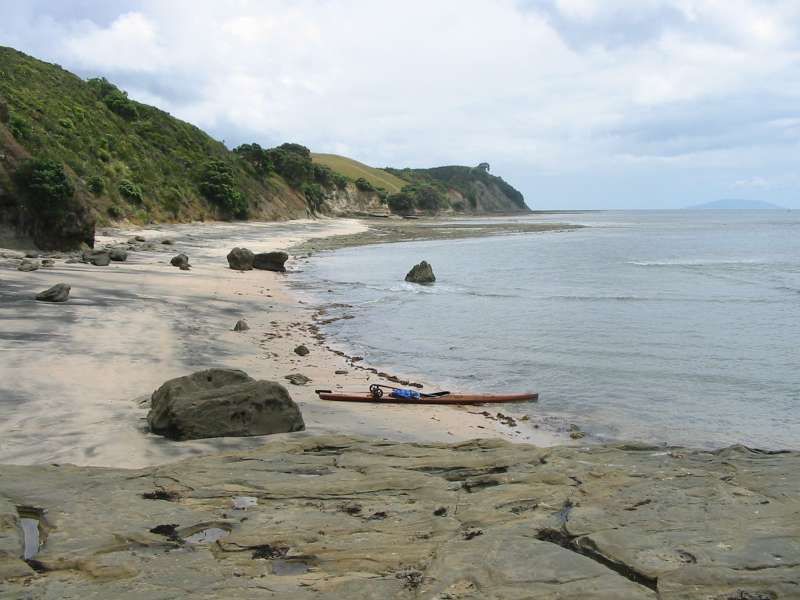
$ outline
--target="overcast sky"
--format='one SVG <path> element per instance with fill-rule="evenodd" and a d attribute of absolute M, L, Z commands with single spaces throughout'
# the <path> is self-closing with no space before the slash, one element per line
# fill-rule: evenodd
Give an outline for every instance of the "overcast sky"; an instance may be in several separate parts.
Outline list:
<path fill-rule="evenodd" d="M 489 162 L 493 171 L 520 189 L 533 208 L 669 208 L 724 198 L 760 199 L 800 209 L 798 161 L 800 126 L 800 1 L 706 0 L 229 0 L 225 2 L 198 0 L 0 0 L 0 45 L 11 46 L 85 76 L 104 75 L 135 97 L 194 123 L 231 146 L 254 140 L 264 146 L 295 140 L 317 151 L 345 154 L 375 166 L 427 166 Z"/>

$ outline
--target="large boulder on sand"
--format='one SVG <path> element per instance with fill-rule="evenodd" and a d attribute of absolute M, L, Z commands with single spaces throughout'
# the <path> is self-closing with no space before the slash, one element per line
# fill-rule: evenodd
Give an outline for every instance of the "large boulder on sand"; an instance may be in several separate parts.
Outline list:
<path fill-rule="evenodd" d="M 72 287 L 63 283 L 59 283 L 40 293 L 36 296 L 36 300 L 48 302 L 65 302 L 68 298 Z"/>
<path fill-rule="evenodd" d="M 253 252 L 246 248 L 241 248 L 237 247 L 232 249 L 227 256 L 230 268 L 236 270 L 244 271 L 253 269 L 254 256 Z"/>
<path fill-rule="evenodd" d="M 284 264 L 288 259 L 288 253 L 278 251 L 276 252 L 259 253 L 254 256 L 253 267 L 257 269 L 284 272 L 286 271 Z"/>
<path fill-rule="evenodd" d="M 423 260 L 412 268 L 405 277 L 405 281 L 415 283 L 426 284 L 435 282 L 435 277 L 431 265 Z"/>
<path fill-rule="evenodd" d="M 301 414 L 285 387 L 275 382 L 255 380 L 242 371 L 229 369 L 210 369 L 167 381 L 151 396 L 151 407 L 147 419 L 152 431 L 175 440 L 181 440 L 229 436 L 252 436 L 299 431 L 305 428 Z"/>

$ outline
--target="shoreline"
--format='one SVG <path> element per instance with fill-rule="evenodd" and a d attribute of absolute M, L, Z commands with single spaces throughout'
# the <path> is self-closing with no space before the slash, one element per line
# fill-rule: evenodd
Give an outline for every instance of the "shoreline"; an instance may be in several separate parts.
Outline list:
<path fill-rule="evenodd" d="M 194 226 L 161 226 L 147 230 L 109 230 L 98 236 L 98 246 L 117 243 L 140 233 L 153 242 L 147 249 L 131 250 L 129 261 L 104 267 L 65 262 L 65 253 L 56 253 L 56 265 L 28 273 L 16 272 L 18 252 L 4 252 L 0 264 L 0 277 L 8 289 L 0 333 L 14 345 L 5 347 L 8 358 L 0 368 L 0 380 L 13 383 L 3 391 L 9 401 L 0 407 L 6 417 L 0 427 L 0 463 L 30 464 L 55 462 L 81 465 L 143 467 L 216 451 L 253 448 L 276 436 L 169 442 L 144 430 L 148 395 L 168 379 L 213 366 L 240 368 L 257 379 L 275 380 L 285 385 L 303 412 L 308 434 L 346 433 L 409 442 L 463 441 L 479 437 L 494 437 L 546 446 L 570 442 L 569 438 L 523 421 L 499 421 L 492 410 L 491 418 L 463 407 L 419 407 L 383 404 L 352 406 L 318 400 L 313 388 L 364 389 L 371 383 L 391 384 L 397 375 L 353 360 L 322 338 L 313 314 L 325 304 L 311 305 L 298 298 L 288 283 L 292 275 L 261 271 L 240 272 L 229 269 L 224 255 L 235 245 L 249 245 L 256 252 L 292 247 L 314 236 L 359 235 L 367 226 L 359 221 L 341 219 L 293 223 L 198 224 Z M 33 294 L 61 280 L 73 286 L 70 301 L 60 306 L 33 301 Z M 169 258 L 181 251 L 190 256 L 191 271 L 181 271 L 169 265 Z M 298 372 L 313 380 L 308 385 L 295 386 L 284 377 Z M 230 331 L 238 318 L 246 318 L 251 330 L 240 333 Z M 303 343 L 312 353 L 301 359 L 292 350 Z M 511 404 L 500 410 L 515 417 Z M 157 243 L 163 238 L 172 238 L 172 245 Z"/>

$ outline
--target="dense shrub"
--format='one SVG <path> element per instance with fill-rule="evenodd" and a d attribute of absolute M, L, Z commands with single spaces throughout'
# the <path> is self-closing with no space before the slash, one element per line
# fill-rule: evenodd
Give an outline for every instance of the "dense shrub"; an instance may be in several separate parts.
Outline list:
<path fill-rule="evenodd" d="M 61 163 L 47 159 L 32 159 L 23 164 L 17 173 L 17 179 L 26 196 L 28 208 L 39 216 L 62 213 L 67 210 L 75 190 Z"/>
<path fill-rule="evenodd" d="M 138 109 L 136 104 L 128 98 L 127 93 L 119 89 L 104 78 L 94 78 L 87 81 L 88 84 L 106 106 L 113 112 L 127 120 L 135 120 L 138 116 Z"/>
<path fill-rule="evenodd" d="M 210 201 L 214 203 L 231 215 L 238 218 L 243 218 L 247 216 L 247 204 L 241 193 L 237 188 L 233 171 L 230 165 L 220 160 L 212 160 L 204 165 L 201 175 L 199 187 L 202 194 Z"/>
<path fill-rule="evenodd" d="M 334 171 L 325 165 L 317 164 L 312 164 L 312 169 L 314 181 L 319 184 L 325 187 L 329 187 L 334 184 Z"/>
<path fill-rule="evenodd" d="M 414 198 L 409 194 L 404 192 L 400 192 L 388 196 L 387 203 L 391 212 L 402 215 L 406 215 L 412 213 L 414 209 Z"/>
<path fill-rule="evenodd" d="M 306 147 L 300 144 L 294 143 L 284 143 L 277 147 L 280 150 L 293 153 L 308 159 L 311 160 L 311 154 L 310 150 Z"/>
<path fill-rule="evenodd" d="M 305 148 L 296 144 L 284 144 L 277 148 L 273 148 L 267 151 L 269 159 L 275 167 L 276 172 L 286 179 L 292 186 L 297 188 L 301 187 L 303 183 L 312 181 L 313 175 L 313 166 L 310 155 L 296 150 L 299 148 Z"/>
<path fill-rule="evenodd" d="M 124 211 L 119 207 L 115 205 L 112 205 L 107 208 L 107 213 L 111 218 L 116 219 L 121 219 L 124 215 Z"/>
<path fill-rule="evenodd" d="M 22 141 L 29 138 L 32 132 L 32 128 L 29 122 L 20 116 L 12 114 L 9 118 L 8 126 L 11 133 L 17 140 Z"/>
<path fill-rule="evenodd" d="M 86 182 L 87 187 L 93 194 L 97 196 L 103 193 L 104 189 L 104 182 L 103 178 L 97 175 L 95 175 L 88 178 Z"/>
<path fill-rule="evenodd" d="M 243 144 L 233 150 L 252 165 L 256 172 L 264 176 L 275 170 L 275 166 L 270 158 L 270 154 L 257 143 Z"/>
<path fill-rule="evenodd" d="M 123 197 L 129 200 L 139 203 L 143 202 L 143 192 L 139 186 L 127 179 L 122 179 L 118 185 L 118 190 Z"/>
<path fill-rule="evenodd" d="M 8 123 L 10 116 L 10 112 L 7 103 L 0 98 L 0 123 Z"/>
<path fill-rule="evenodd" d="M 59 119 L 59 124 L 62 128 L 70 130 L 75 128 L 74 124 L 72 120 L 68 118 L 61 118 L 63 119 Z"/>
<path fill-rule="evenodd" d="M 303 185 L 303 192 L 310 207 L 315 211 L 319 211 L 324 201 L 324 191 L 321 185 L 317 183 L 307 183 Z"/>
<path fill-rule="evenodd" d="M 332 178 L 333 176 L 333 181 L 335 186 L 340 189 L 345 189 L 348 183 L 348 178 L 340 173 L 334 172 Z"/>
<path fill-rule="evenodd" d="M 446 199 L 443 193 L 438 189 L 431 185 L 423 185 L 415 188 L 413 192 L 414 204 L 417 209 L 428 212 L 436 212 L 446 205 Z"/>
<path fill-rule="evenodd" d="M 367 180 L 362 177 L 355 180 L 355 185 L 358 190 L 368 192 L 375 191 L 375 187 Z"/>

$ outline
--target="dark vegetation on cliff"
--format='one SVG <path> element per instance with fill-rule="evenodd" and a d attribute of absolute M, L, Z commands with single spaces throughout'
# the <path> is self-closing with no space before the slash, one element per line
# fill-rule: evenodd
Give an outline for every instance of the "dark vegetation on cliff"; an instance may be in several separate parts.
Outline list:
<path fill-rule="evenodd" d="M 507 210 L 524 207 L 520 193 L 481 168 L 453 167 L 425 170 L 381 170 L 368 168 L 350 170 L 348 163 L 359 164 L 343 157 L 329 165 L 319 161 L 302 145 L 290 143 L 267 149 L 255 143 L 243 144 L 232 151 L 197 128 L 156 108 L 131 100 L 126 93 L 102 77 L 84 80 L 58 66 L 43 62 L 10 48 L 0 47 L 0 223 L 30 236 L 42 249 L 66 249 L 92 243 L 95 226 L 124 221 L 135 223 L 249 218 L 267 220 L 295 218 L 321 213 L 336 214 L 394 208 L 397 213 L 455 211 Z M 500 207 L 481 198 L 497 198 L 498 189 L 514 202 Z"/>
<path fill-rule="evenodd" d="M 395 212 L 406 212 L 415 209 L 427 212 L 435 212 L 449 208 L 456 212 L 501 212 L 528 211 L 523 195 L 500 177 L 489 174 L 489 163 L 482 163 L 475 167 L 459 166 L 446 166 L 423 169 L 398 169 L 387 167 L 385 171 L 409 183 L 399 193 L 389 197 L 389 204 Z"/>

